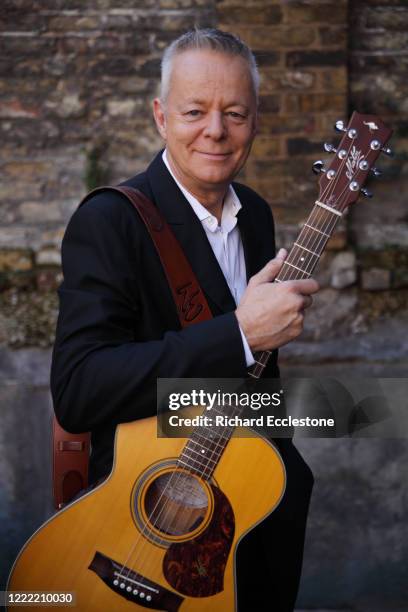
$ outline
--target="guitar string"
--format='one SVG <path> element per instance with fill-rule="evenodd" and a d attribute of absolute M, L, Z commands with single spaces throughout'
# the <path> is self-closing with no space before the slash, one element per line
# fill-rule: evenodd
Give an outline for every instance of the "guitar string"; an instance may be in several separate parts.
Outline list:
<path fill-rule="evenodd" d="M 210 461 L 214 459 L 216 452 L 216 446 L 214 446 L 211 452 L 205 457 L 203 457 L 204 461 L 204 464 L 199 463 L 203 469 L 202 474 L 203 476 L 208 469 L 211 473 L 210 465 Z M 176 472 L 173 472 L 168 483 L 167 482 L 162 494 L 159 499 L 149 518 L 150 520 L 154 515 L 154 513 L 165 493 L 166 487 L 170 487 L 171 484 L 174 486 L 178 483 L 183 476 L 179 473 L 179 475 L 175 483 L 171 483 L 171 482 Z M 334 189 L 335 183 L 333 182 L 327 186 L 325 191 L 324 196 L 326 195 L 325 192 Z M 164 504 L 156 520 L 156 525 L 158 521 L 165 508 L 166 504 Z M 188 445 L 190 441 L 190 439 L 185 446 L 182 452 L 181 456 L 184 455 L 186 450 L 189 451 Z M 314 236 L 315 232 L 309 232 L 310 234 L 308 241 L 310 244 L 310 238 L 313 238 L 315 240 L 316 237 Z M 183 456 L 187 459 L 187 467 L 191 467 L 188 465 L 190 463 L 192 458 L 187 457 Z M 317 219 L 314 220 L 319 226 L 319 217 L 317 214 Z M 196 471 L 198 469 L 193 465 L 190 466 Z M 321 243 L 323 244 L 326 238 L 322 238 Z M 193 459 L 194 463 L 197 464 L 197 459 Z M 168 503 L 169 509 L 167 515 L 170 511 L 170 506 Z M 330 219 L 329 221 L 327 229 L 330 225 Z M 205 466 L 205 459 L 208 462 Z M 295 276 L 298 277 L 298 271 Z M 323 212 L 321 216 L 325 217 L 324 216 Z M 316 248 L 314 245 L 313 250 Z M 132 553 L 131 550 L 129 557 Z M 167 516 L 164 517 L 164 521 Z M 265 367 L 264 364 L 262 369 Z M 224 428 L 224 433 L 226 430 Z M 323 199 L 323 196 L 320 197 Z M 319 243 L 319 241 L 316 242 Z M 351 148 L 351 143 L 350 146 Z M 319 247 L 320 249 L 320 244 Z M 205 435 L 204 438 L 205 440 Z"/>
<path fill-rule="evenodd" d="M 197 467 L 202 469 L 201 475 L 208 477 L 210 476 L 212 469 L 210 463 L 212 462 L 217 463 L 214 458 L 217 456 L 217 445 L 213 446 L 212 450 L 203 457 L 203 462 L 185 455 L 185 451 L 189 452 L 190 450 L 189 446 L 190 439 L 185 446 L 182 452 L 181 456 L 187 460 L 186 468 L 190 467 L 197 471 Z M 185 473 L 186 472 L 173 472 L 170 478 L 150 515 L 149 520 L 153 517 L 155 512 L 166 492 L 166 488 L 171 486 L 176 486 Z M 166 511 L 166 502 L 162 507 L 155 521 L 157 525 L 162 513 Z M 168 507 L 166 515 L 162 519 L 162 524 L 164 524 L 168 515 L 171 511 L 170 504 L 167 502 Z M 128 560 L 132 555 L 133 551 L 137 544 L 136 542 L 133 550 L 131 550 L 128 556 Z M 175 473 L 178 475 L 177 480 L 172 483 Z M 174 519 L 167 529 L 171 529 L 174 523 Z M 327 186 L 326 191 L 332 187 L 333 183 Z M 144 529 L 145 533 L 142 532 L 142 535 L 146 535 L 148 529 Z M 198 434 L 202 438 L 207 441 L 204 435 Z M 193 444 L 197 445 L 197 441 L 193 440 Z M 223 432 L 224 434 L 228 428 L 224 428 Z M 227 439 L 227 441 L 232 434 L 232 430 Z M 197 435 L 197 430 L 192 433 Z M 221 451 L 224 452 L 225 448 L 224 446 Z M 199 442 L 200 446 L 204 446 L 203 444 Z M 221 452 L 217 458 L 219 460 Z M 312 231 L 309 235 L 313 236 Z M 234 409 L 233 416 L 236 414 Z M 191 465 L 191 461 L 193 461 L 193 465 Z M 205 473 L 209 470 L 209 474 Z M 222 434 L 221 438 L 225 437 Z M 125 560 L 125 565 L 128 563 Z M 128 574 L 129 577 L 130 570 Z"/>
<path fill-rule="evenodd" d="M 375 154 L 375 150 L 368 149 L 363 157 L 369 162 L 370 167 L 374 163 L 377 157 Z M 343 188 L 343 192 L 339 196 L 336 205 L 340 202 L 341 206 L 346 204 L 347 197 L 347 193 L 349 186 L 348 184 L 347 186 Z M 362 170 L 358 165 L 353 175 L 350 180 L 356 180 L 359 174 Z M 339 178 L 343 169 L 340 165 L 337 177 L 338 176 Z M 255 373 L 259 376 L 261 375 L 263 370 L 265 366 L 262 367 L 260 372 L 258 371 Z M 288 276 L 290 276 L 290 272 L 294 269 L 288 267 Z M 349 152 L 351 147 L 354 142 L 354 137 L 350 143 Z M 344 159 L 344 164 L 348 158 L 348 153 Z M 370 160 L 370 154 L 374 154 L 373 156 L 374 158 Z M 323 194 L 318 199 L 324 200 Z M 334 227 L 339 220 L 335 219 Z M 268 362 L 269 355 L 265 356 Z M 298 273 L 296 273 L 296 278 L 298 277 Z M 291 254 L 294 249 L 292 249 L 290 254 Z M 313 263 L 312 265 L 312 272 L 313 270 Z M 302 231 L 305 229 L 303 226 Z M 315 263 L 317 264 L 318 259 Z"/>
<path fill-rule="evenodd" d="M 151 519 L 165 494 L 170 485 L 175 486 L 183 477 L 186 474 L 186 471 L 183 467 L 183 471 L 173 471 L 169 481 L 165 486 L 156 504 L 149 517 L 149 521 Z M 154 531 L 146 524 L 140 533 L 130 551 L 126 560 L 119 573 L 119 578 L 123 576 L 122 572 L 132 556 L 138 543 L 142 538 L 142 536 L 146 536 L 149 531 L 154 534 Z M 162 507 L 158 516 L 155 520 L 157 522 L 161 514 L 166 509 L 166 502 L 169 507 L 171 506 L 166 501 Z M 202 477 L 208 468 L 209 470 L 209 461 L 201 474 Z M 224 427 L 222 434 L 229 429 L 231 429 L 231 436 L 234 428 Z M 148 545 L 143 538 L 141 550 L 137 552 L 142 552 L 142 547 Z M 127 579 L 133 569 L 129 566 L 129 570 L 125 579 Z M 198 471 L 192 464 L 188 466 L 196 472 Z M 215 449 L 210 453 L 212 458 L 215 454 Z M 176 482 L 172 484 L 172 482 L 176 474 L 177 477 Z M 140 584 L 144 584 L 143 577 L 139 580 Z M 217 437 L 228 440 L 222 435 Z M 191 477 L 191 473 L 187 473 Z M 225 450 L 225 444 L 223 451 Z"/>
<path fill-rule="evenodd" d="M 208 478 L 211 473 L 212 468 L 210 467 L 210 463 L 213 459 L 216 454 L 216 446 L 215 444 L 212 450 L 207 456 L 203 456 L 203 460 L 207 460 L 207 464 L 206 465 L 199 462 L 201 467 L 203 468 L 201 475 L 204 476 L 206 471 L 209 470 L 210 474 L 208 474 Z M 162 495 L 160 496 L 162 498 L 165 492 L 165 489 L 170 486 L 172 478 L 173 478 L 175 473 L 179 474 L 177 481 L 177 482 L 182 478 L 185 473 L 186 472 L 178 472 L 174 471 L 171 476 L 169 481 L 165 486 Z M 197 464 L 198 460 L 190 457 L 183 457 L 187 459 L 187 466 L 195 470 L 193 471 L 197 471 L 197 467 L 193 465 L 189 465 L 189 463 L 192 459 L 195 464 Z M 334 181 L 326 187 L 325 191 L 331 190 L 330 189 L 330 187 L 333 191 L 335 185 Z M 189 451 L 188 445 L 191 439 L 191 437 L 183 449 L 181 456 L 183 456 L 183 455 L 186 450 Z M 159 499 L 149 518 L 152 518 L 157 507 L 160 502 L 160 498 Z M 313 236 L 313 232 L 310 232 L 310 236 L 308 238 L 308 242 L 310 242 L 310 238 L 316 239 L 315 238 L 317 237 Z M 165 507 L 165 505 L 164 505 L 156 520 L 157 521 L 160 516 L 160 515 Z M 329 229 L 330 225 L 330 217 L 326 228 L 324 229 Z M 321 241 L 322 244 L 326 241 L 328 240 L 324 237 Z M 301 272 L 300 270 L 296 272 L 296 276 L 297 278 L 299 271 L 302 275 L 302 270 Z M 206 437 L 200 435 L 202 434 L 198 434 L 199 436 L 205 438 L 203 439 L 207 441 Z M 338 219 L 334 219 L 334 225 L 337 223 Z M 231 431 L 231 435 L 227 438 L 227 443 L 228 441 L 230 436 L 232 435 L 233 431 Z M 318 223 L 319 219 L 317 215 L 317 219 L 314 220 Z M 308 264 L 314 260 L 310 257 L 310 262 L 308 262 Z M 320 249 L 319 241 L 318 239 L 317 243 Z M 319 196 L 323 199 L 325 195 L 324 191 L 324 196 Z M 222 450 L 223 453 L 225 449 L 225 445 Z M 193 440 L 193 441 L 195 445 L 198 443 Z M 227 429 L 228 428 L 224 428 L 224 433 Z M 232 415 L 235 416 L 235 410 Z M 305 270 L 305 273 L 308 274 L 307 270 Z M 129 555 L 130 557 L 132 553 L 132 550 Z M 266 364 L 262 364 L 264 368 Z M 314 245 L 313 250 L 316 248 Z M 348 155 L 347 155 L 345 159 L 347 159 Z M 177 483 L 173 483 L 173 487 L 175 484 Z M 351 141 L 350 148 L 352 143 Z M 324 219 L 324 213 L 322 216 L 323 216 Z M 221 454 L 220 455 L 218 459 L 220 458 Z M 195 433 L 197 432 L 193 432 L 193 434 Z M 170 528 L 172 525 L 171 523 Z M 324 210 L 323 208 L 322 211 Z M 221 438 L 223 437 L 222 435 Z M 136 547 L 136 542 L 135 545 Z"/>
<path fill-rule="evenodd" d="M 333 192 L 344 169 L 344 166 L 347 162 L 351 148 L 354 143 L 354 137 L 350 141 L 348 150 L 346 146 L 346 154 L 340 164 L 335 179 L 328 183 L 322 194 L 319 194 L 319 200 L 324 200 L 327 194 L 327 192 L 331 190 Z M 322 238 L 320 241 L 314 242 L 315 238 L 319 238 L 313 230 L 306 228 L 304 224 L 298 237 L 300 237 L 303 233 L 309 247 L 311 243 L 315 246 L 310 250 L 315 250 L 316 247 L 320 248 L 322 244 L 324 249 L 324 244 L 325 238 Z M 266 358 L 266 364 L 262 367 L 258 367 L 258 365 L 252 370 L 251 374 L 255 377 L 260 377 L 267 364 L 271 353 L 263 351 L 261 355 L 265 354 Z M 291 278 L 290 272 L 291 270 L 293 275 L 293 268 L 287 266 L 287 270 L 281 279 L 278 274 L 278 279 L 280 282 Z M 343 146 L 343 142 L 341 142 L 338 151 Z M 314 209 L 313 208 L 309 217 L 311 217 Z M 289 258 L 293 250 L 293 247 L 288 257 Z M 295 279 L 299 276 L 296 272 Z M 338 220 L 336 219 L 333 228 Z M 328 223 L 327 230 L 330 226 Z M 319 255 L 318 261 L 320 257 L 320 252 Z"/>
<path fill-rule="evenodd" d="M 319 195 L 319 200 L 323 201 L 328 195 L 332 195 L 334 191 L 338 184 L 341 174 L 348 159 L 351 148 L 354 143 L 354 137 L 350 141 L 348 149 L 346 152 L 346 154 L 340 164 L 336 175 L 332 181 L 329 181 L 326 187 L 323 191 L 321 195 Z M 320 258 L 320 249 L 323 245 L 323 250 L 325 245 L 323 244 L 329 240 L 325 238 L 319 239 L 315 242 L 312 241 L 316 238 L 319 238 L 319 236 L 315 236 L 315 232 L 313 230 L 309 230 L 309 237 L 306 231 L 306 236 L 305 238 L 309 241 L 305 244 L 313 251 L 318 253 Z M 330 227 L 330 217 L 329 221 L 326 227 L 319 228 L 323 231 L 326 230 L 325 233 L 331 234 L 333 228 Z M 315 208 L 313 208 L 309 216 L 309 218 L 311 221 Z M 321 216 L 324 220 L 324 213 L 325 209 L 321 208 Z M 319 218 L 317 214 L 317 219 L 315 219 L 317 227 L 319 227 Z M 335 221 L 334 225 L 337 223 L 338 219 L 334 218 L 333 220 Z M 301 231 L 299 237 L 305 228 L 305 224 Z M 329 211 L 326 212 L 330 214 L 336 214 Z M 314 223 L 311 223 L 312 227 L 314 226 Z M 291 255 L 293 249 L 292 247 L 290 255 Z M 311 273 L 306 271 L 309 275 Z M 289 261 L 289 258 L 285 261 Z M 334 211 L 336 209 L 333 207 Z M 309 243 L 312 242 L 312 245 Z M 335 205 L 337 205 L 337 201 Z M 340 144 L 339 147 L 340 150 Z M 297 280 L 297 274 L 296 277 Z"/>

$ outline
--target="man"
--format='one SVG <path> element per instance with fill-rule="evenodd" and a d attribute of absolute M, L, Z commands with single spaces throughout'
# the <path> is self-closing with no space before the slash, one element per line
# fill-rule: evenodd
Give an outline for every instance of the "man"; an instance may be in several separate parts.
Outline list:
<path fill-rule="evenodd" d="M 266 202 L 246 186 L 231 182 L 247 160 L 256 131 L 258 74 L 252 53 L 238 38 L 217 30 L 197 30 L 183 35 L 166 50 L 162 64 L 161 97 L 154 100 L 154 118 L 167 147 L 152 162 L 145 172 L 123 183 L 141 190 L 160 209 L 180 243 L 207 298 L 214 319 L 181 329 L 165 275 L 148 233 L 133 207 L 119 194 L 105 193 L 95 196 L 75 212 L 67 228 L 62 247 L 64 281 L 60 289 L 60 310 L 51 376 L 52 391 L 56 413 L 62 427 L 73 432 L 92 431 L 91 482 L 110 472 L 116 424 L 154 415 L 157 377 L 245 377 L 257 350 L 274 350 L 265 374 L 271 377 L 278 376 L 276 349 L 298 336 L 302 329 L 303 315 L 318 287 L 313 279 L 271 284 L 282 264 L 286 253 L 282 252 L 274 259 L 274 233 L 272 215 Z M 282 612 L 293 610 L 301 568 L 305 522 L 313 476 L 289 439 L 276 442 L 285 462 L 287 481 L 286 493 L 278 509 L 242 542 L 238 555 L 239 610 L 271 610 Z"/>

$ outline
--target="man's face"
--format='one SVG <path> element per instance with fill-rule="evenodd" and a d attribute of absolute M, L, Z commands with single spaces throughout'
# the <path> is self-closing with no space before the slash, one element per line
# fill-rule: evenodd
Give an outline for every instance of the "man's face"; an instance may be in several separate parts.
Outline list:
<path fill-rule="evenodd" d="M 256 131 L 256 98 L 248 64 L 243 58 L 225 55 L 211 50 L 195 50 L 182 53 L 174 58 L 169 90 L 167 99 L 163 104 L 157 98 L 154 102 L 155 119 L 160 133 L 165 140 L 171 166 L 177 177 L 183 185 L 194 193 L 218 191 L 228 185 L 244 164 L 249 153 Z"/>

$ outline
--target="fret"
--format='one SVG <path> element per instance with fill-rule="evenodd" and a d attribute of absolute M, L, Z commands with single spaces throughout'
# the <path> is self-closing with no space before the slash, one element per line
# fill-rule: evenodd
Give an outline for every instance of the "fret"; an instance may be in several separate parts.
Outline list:
<path fill-rule="evenodd" d="M 225 448 L 225 444 L 229 439 L 229 437 L 225 437 L 220 435 L 218 435 L 216 441 L 215 439 L 209 439 L 205 435 L 194 432 L 193 435 L 195 435 L 201 438 L 205 442 L 202 442 L 198 440 L 194 440 L 194 443 L 202 445 L 200 446 L 202 447 L 210 449 L 208 450 L 213 450 L 207 445 L 211 444 L 223 450 Z M 217 440 L 223 440 L 220 444 Z"/>
<path fill-rule="evenodd" d="M 200 449 L 197 450 L 190 445 L 188 441 L 183 450 L 184 451 L 190 451 L 202 457 L 206 457 L 215 455 L 221 456 L 222 453 L 225 448 L 226 444 L 220 445 L 215 443 L 213 447 L 205 446 L 204 444 L 194 441 L 194 445 Z"/>
<path fill-rule="evenodd" d="M 211 411 L 221 416 L 234 416 L 241 413 L 241 409 L 237 406 L 233 406 L 229 404 L 224 404 L 224 405 L 221 410 L 216 409 L 218 408 L 213 407 Z M 232 409 L 231 413 L 228 409 Z"/>
<path fill-rule="evenodd" d="M 327 237 L 328 238 L 330 238 L 330 234 L 328 234 L 306 223 L 305 222 L 304 227 L 307 227 Z"/>
<path fill-rule="evenodd" d="M 225 445 L 220 444 L 215 440 L 214 439 L 208 440 L 207 438 L 203 437 L 204 440 L 210 444 L 214 446 L 214 448 L 210 448 L 208 445 L 206 446 L 202 443 L 192 438 L 187 442 L 186 447 L 192 443 L 195 445 L 205 449 L 207 452 L 207 450 L 211 452 L 216 452 L 216 448 L 217 446 L 223 449 Z"/>
<path fill-rule="evenodd" d="M 294 245 L 295 246 L 303 249 L 307 251 L 316 257 L 319 258 L 321 254 L 316 253 L 313 251 L 312 251 L 306 247 L 302 245 L 297 242 L 295 242 Z"/>
<path fill-rule="evenodd" d="M 197 455 L 202 459 L 206 461 L 210 461 L 217 465 L 218 461 L 215 460 L 210 457 L 206 456 L 206 454 L 200 453 L 190 448 L 185 448 L 183 451 L 183 457 L 186 451 L 195 453 Z M 198 460 L 193 457 L 191 457 L 192 460 L 197 462 Z"/>
<path fill-rule="evenodd" d="M 205 435 L 201 434 L 195 430 L 192 435 L 197 435 L 207 442 L 208 443 L 214 444 L 221 447 L 224 445 L 218 443 L 214 438 L 212 439 L 207 438 Z M 215 438 L 222 440 L 229 440 L 229 436 L 228 438 L 218 434 Z M 194 442 L 200 444 L 204 446 L 201 442 Z"/>
<path fill-rule="evenodd" d="M 285 261 L 284 264 L 285 265 L 287 265 L 305 274 L 310 274 L 303 269 L 297 266 L 293 264 L 288 262 L 289 261 Z"/>
<path fill-rule="evenodd" d="M 311 212 L 306 222 L 301 229 L 295 242 L 277 277 L 274 282 L 280 283 L 286 280 L 295 279 L 300 271 L 303 278 L 310 277 L 332 233 L 341 213 L 318 200 Z M 189 440 L 186 444 L 178 461 L 183 466 L 196 472 L 206 479 L 210 479 L 236 427 L 218 426 L 213 428 L 203 425 L 195 428 Z M 272 351 L 258 351 L 254 356 L 254 363 L 247 372 L 248 379 L 259 379 L 268 363 Z M 243 412 L 239 406 L 228 404 L 211 409 L 214 413 L 223 416 L 234 416 Z M 278 278 L 283 275 L 287 278 Z"/>

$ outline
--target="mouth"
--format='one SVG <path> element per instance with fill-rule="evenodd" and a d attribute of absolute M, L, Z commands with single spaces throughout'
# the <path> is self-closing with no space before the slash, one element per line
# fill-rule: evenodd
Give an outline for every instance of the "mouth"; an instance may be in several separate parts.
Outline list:
<path fill-rule="evenodd" d="M 230 152 L 224 153 L 215 153 L 209 152 L 197 151 L 199 154 L 209 159 L 220 160 L 222 160 L 226 158 L 232 154 Z"/>

